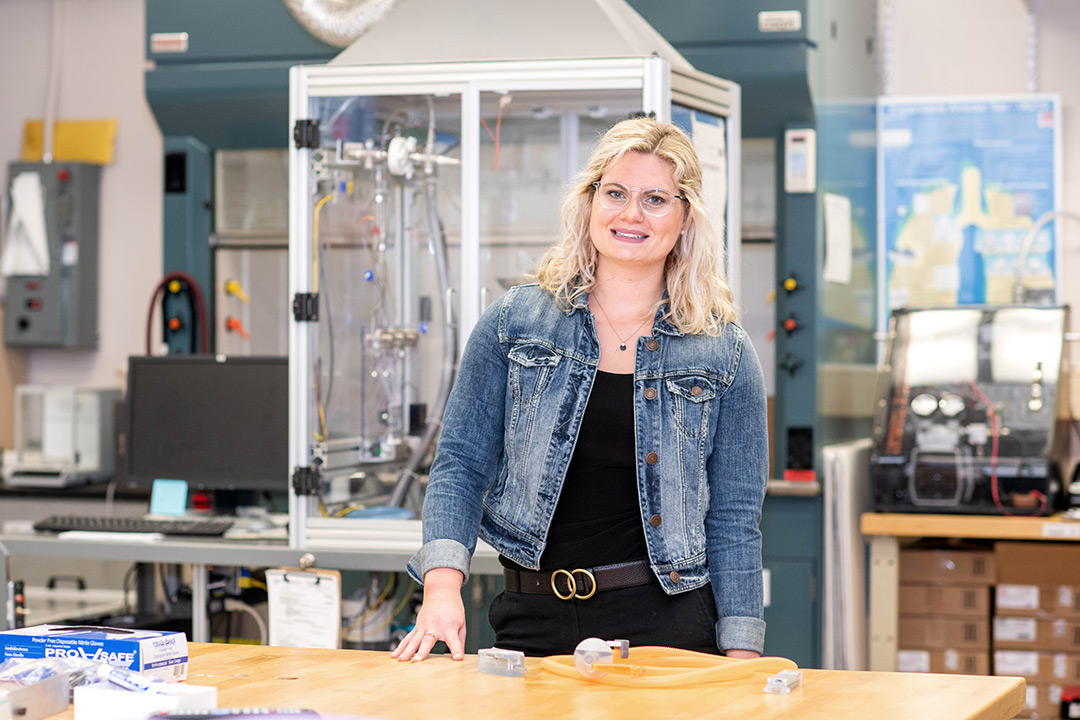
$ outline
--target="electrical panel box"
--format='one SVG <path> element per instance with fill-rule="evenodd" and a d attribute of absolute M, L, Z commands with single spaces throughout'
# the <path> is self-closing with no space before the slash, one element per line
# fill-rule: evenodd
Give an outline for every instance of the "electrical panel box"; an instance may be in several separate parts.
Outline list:
<path fill-rule="evenodd" d="M 792 193 L 812 193 L 816 191 L 816 130 L 808 128 L 786 129 L 784 137 L 785 167 L 785 192 Z"/>
<path fill-rule="evenodd" d="M 5 230 L 3 253 L 3 269 L 7 283 L 4 329 L 5 344 L 12 347 L 92 349 L 97 345 L 98 269 L 100 166 L 76 163 L 10 163 L 8 184 L 9 215 Z"/>

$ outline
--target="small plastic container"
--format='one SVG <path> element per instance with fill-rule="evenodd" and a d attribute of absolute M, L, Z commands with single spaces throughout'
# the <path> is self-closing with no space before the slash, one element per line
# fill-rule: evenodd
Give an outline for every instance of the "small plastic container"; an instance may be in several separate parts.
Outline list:
<path fill-rule="evenodd" d="M 479 649 L 478 656 L 478 666 L 479 672 L 484 673 L 515 677 L 524 675 L 526 671 L 524 664 L 524 654 L 519 651 L 504 650 L 496 648 Z"/>
<path fill-rule="evenodd" d="M 769 677 L 764 688 L 765 693 L 780 694 L 787 694 L 801 685 L 802 675 L 802 670 L 788 670 L 781 671 Z"/>

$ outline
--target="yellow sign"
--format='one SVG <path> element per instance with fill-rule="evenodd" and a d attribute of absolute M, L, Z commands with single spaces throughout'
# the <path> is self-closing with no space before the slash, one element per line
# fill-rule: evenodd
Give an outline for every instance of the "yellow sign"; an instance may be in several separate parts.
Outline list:
<path fill-rule="evenodd" d="M 54 161 L 78 162 L 103 165 L 111 163 L 113 152 L 113 143 L 117 122 L 114 118 L 101 120 L 63 120 L 54 122 L 54 135 L 52 140 Z M 21 161 L 32 162 L 43 160 L 43 120 L 27 120 L 25 125 Z"/>

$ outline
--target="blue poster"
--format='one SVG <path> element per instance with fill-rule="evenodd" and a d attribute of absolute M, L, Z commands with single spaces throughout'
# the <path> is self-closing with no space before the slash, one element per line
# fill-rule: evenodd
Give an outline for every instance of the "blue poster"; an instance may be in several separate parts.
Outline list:
<path fill-rule="evenodd" d="M 879 244 L 885 261 L 882 267 L 882 321 L 894 307 L 1012 304 L 1019 269 L 1027 301 L 1055 301 L 1057 272 L 1053 223 L 1046 223 L 1032 243 L 1021 268 L 1017 265 L 1023 240 L 1042 215 L 1057 208 L 1059 188 L 1057 159 L 1060 130 L 1060 98 L 1046 94 L 1017 97 L 914 99 L 883 99 L 878 103 L 879 201 Z"/>

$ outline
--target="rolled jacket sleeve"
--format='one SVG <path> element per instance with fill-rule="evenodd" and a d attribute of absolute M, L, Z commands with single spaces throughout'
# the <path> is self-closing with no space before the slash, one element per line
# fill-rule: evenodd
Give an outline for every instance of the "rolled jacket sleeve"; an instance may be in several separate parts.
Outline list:
<path fill-rule="evenodd" d="M 447 567 L 459 570 L 468 580 L 471 557 L 471 552 L 466 546 L 456 540 L 444 539 L 435 539 L 424 543 L 420 550 L 416 552 L 408 562 L 407 569 L 410 576 L 422 584 L 423 578 L 427 571 L 433 568 Z"/>
<path fill-rule="evenodd" d="M 753 650 L 761 653 L 763 649 L 766 623 L 761 619 L 748 617 L 725 617 L 720 619 L 717 625 L 717 646 L 723 650 L 738 649 Z"/>

